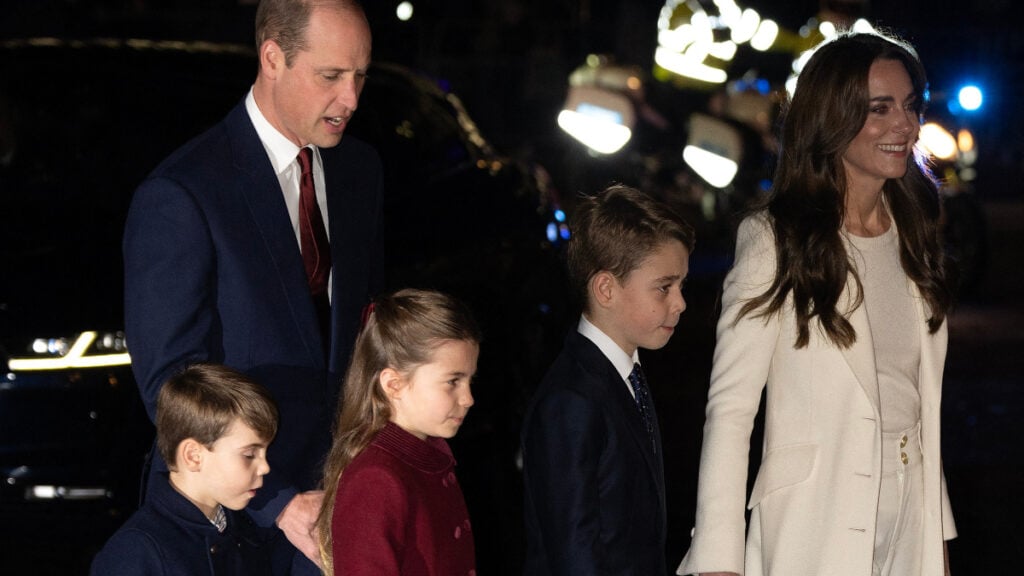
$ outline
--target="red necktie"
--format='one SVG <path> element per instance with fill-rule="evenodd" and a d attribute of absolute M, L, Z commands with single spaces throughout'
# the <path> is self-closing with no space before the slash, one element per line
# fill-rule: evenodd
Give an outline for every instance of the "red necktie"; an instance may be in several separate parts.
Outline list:
<path fill-rule="evenodd" d="M 320 295 L 326 296 L 328 280 L 331 268 L 330 248 L 323 218 L 317 203 L 312 169 L 311 148 L 305 147 L 300 150 L 298 158 L 301 168 L 299 213 L 300 247 L 309 286 L 315 300 Z"/>
<path fill-rule="evenodd" d="M 308 283 L 314 303 L 325 352 L 330 341 L 330 307 L 327 289 L 331 266 L 330 248 L 323 218 L 317 203 L 312 167 L 311 148 L 304 147 L 299 152 L 298 159 L 301 167 L 299 212 L 300 248 Z"/>

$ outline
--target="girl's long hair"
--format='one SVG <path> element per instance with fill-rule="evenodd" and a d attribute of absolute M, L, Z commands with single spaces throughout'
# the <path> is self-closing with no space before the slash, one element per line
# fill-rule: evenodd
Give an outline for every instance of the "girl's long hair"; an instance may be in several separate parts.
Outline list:
<path fill-rule="evenodd" d="M 447 340 L 480 342 L 480 332 L 469 310 L 459 301 L 440 292 L 411 289 L 405 289 L 378 299 L 372 304 L 364 326 L 356 341 L 352 359 L 345 377 L 333 434 L 333 443 L 325 461 L 323 477 L 324 500 L 317 522 L 322 568 L 325 574 L 333 576 L 332 540 L 331 527 L 338 482 L 344 470 L 358 454 L 366 448 L 391 417 L 390 403 L 379 383 L 380 374 L 387 367 L 407 375 L 418 367 L 431 362 L 436 349 Z"/>
<path fill-rule="evenodd" d="M 757 210 L 767 210 L 776 235 L 777 269 L 774 279 L 765 292 L 743 304 L 739 317 L 753 313 L 760 318 L 778 313 L 791 296 L 797 324 L 796 348 L 806 347 L 809 342 L 811 321 L 816 317 L 826 337 L 837 346 L 848 349 L 856 341 L 856 333 L 846 316 L 862 303 L 862 286 L 845 249 L 840 233 L 845 217 L 846 183 L 843 155 L 866 121 L 869 108 L 868 76 L 872 64 L 879 59 L 901 61 L 909 74 L 921 113 L 926 100 L 927 84 L 925 72 L 912 46 L 879 33 L 848 33 L 819 46 L 800 75 L 796 89 L 784 117 L 781 148 L 771 195 Z M 952 303 L 952 292 L 948 286 L 938 224 L 940 206 L 936 183 L 920 161 L 911 161 L 903 178 L 886 180 L 882 193 L 899 232 L 900 260 L 906 275 L 916 283 L 931 313 L 927 323 L 932 334 L 941 326 Z M 853 277 L 856 288 L 850 311 L 837 309 L 848 278 Z"/>

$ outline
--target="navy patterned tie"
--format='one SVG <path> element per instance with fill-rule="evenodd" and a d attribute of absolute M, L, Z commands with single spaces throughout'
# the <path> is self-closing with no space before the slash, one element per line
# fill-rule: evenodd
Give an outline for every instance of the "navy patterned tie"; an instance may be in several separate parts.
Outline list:
<path fill-rule="evenodd" d="M 639 363 L 634 363 L 634 367 L 628 378 L 629 382 L 634 390 L 636 403 L 652 445 L 652 452 L 657 453 L 657 450 L 654 435 L 651 398 L 644 374 Z"/>

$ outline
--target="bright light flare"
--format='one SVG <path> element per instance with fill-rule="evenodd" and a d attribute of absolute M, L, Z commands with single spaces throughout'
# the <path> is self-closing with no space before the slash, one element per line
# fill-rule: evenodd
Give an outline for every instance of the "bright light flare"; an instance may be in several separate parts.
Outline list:
<path fill-rule="evenodd" d="M 946 130 L 936 123 L 929 122 L 923 125 L 920 130 L 919 143 L 930 155 L 943 160 L 952 160 L 957 155 L 957 143 L 953 136 Z"/>
<path fill-rule="evenodd" d="M 677 74 L 706 82 L 721 84 L 727 80 L 727 73 L 723 70 L 705 65 L 700 61 L 688 55 L 681 54 L 659 47 L 655 54 L 655 62 L 663 68 Z"/>
<path fill-rule="evenodd" d="M 407 1 L 402 1 L 396 8 L 396 17 L 403 22 L 411 19 L 414 12 L 414 8 L 412 3 Z"/>
<path fill-rule="evenodd" d="M 612 154 L 620 150 L 631 139 L 631 130 L 627 127 L 616 122 L 610 117 L 572 110 L 562 110 L 557 119 L 558 125 L 569 134 L 594 151 L 603 154 Z"/>
<path fill-rule="evenodd" d="M 767 18 L 760 23 L 754 35 L 750 40 L 751 47 L 759 51 L 765 51 L 769 50 L 777 38 L 779 33 L 779 27 L 777 23 Z"/>
<path fill-rule="evenodd" d="M 983 102 L 983 94 L 980 88 L 974 85 L 967 85 L 960 89 L 958 96 L 958 101 L 963 110 L 970 111 L 974 111 L 980 108 Z"/>
<path fill-rule="evenodd" d="M 687 145 L 683 151 L 683 159 L 697 174 L 711 185 L 718 188 L 724 188 L 732 182 L 738 170 L 737 163 L 729 159 L 693 145 Z"/>

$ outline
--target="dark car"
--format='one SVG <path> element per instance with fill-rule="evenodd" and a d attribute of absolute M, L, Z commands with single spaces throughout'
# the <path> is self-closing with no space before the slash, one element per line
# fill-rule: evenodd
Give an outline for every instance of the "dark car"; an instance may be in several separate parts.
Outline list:
<path fill-rule="evenodd" d="M 81 572 L 94 551 L 136 506 L 139 475 L 152 437 L 131 373 L 123 331 L 121 237 L 132 190 L 163 157 L 216 121 L 244 96 L 254 77 L 257 62 L 252 48 L 230 45 L 129 40 L 72 41 L 35 39 L 0 42 L 0 366 L 0 569 L 51 566 L 54 572 Z M 373 144 L 381 152 L 386 174 L 385 220 L 390 288 L 413 286 L 444 289 L 469 301 L 486 332 L 474 394 L 478 402 L 454 444 L 477 535 L 481 572 L 512 574 L 510 540 L 519 538 L 519 487 L 515 459 L 519 417 L 528 392 L 558 348 L 567 313 L 558 251 L 568 232 L 554 191 L 547 186 L 544 169 L 500 155 L 488 144 L 457 98 L 434 80 L 403 67 L 381 63 L 372 66 L 359 110 L 347 131 Z M 51 551 L 56 540 L 66 553 L 55 557 Z"/>

